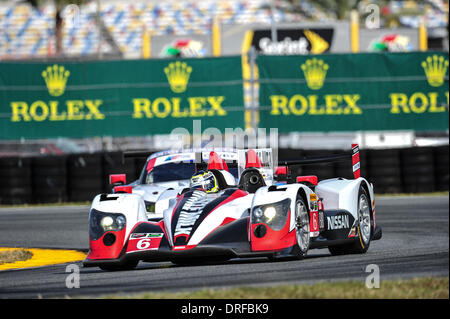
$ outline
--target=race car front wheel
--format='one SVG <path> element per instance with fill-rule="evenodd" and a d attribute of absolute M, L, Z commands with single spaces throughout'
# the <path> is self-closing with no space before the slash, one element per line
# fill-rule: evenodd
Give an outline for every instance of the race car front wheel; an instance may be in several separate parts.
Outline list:
<path fill-rule="evenodd" d="M 303 200 L 299 197 L 297 197 L 295 207 L 296 244 L 293 251 L 294 255 L 297 259 L 301 259 L 305 257 L 309 248 L 310 244 L 310 226 L 308 210 L 306 205 Z"/>
<path fill-rule="evenodd" d="M 358 221 L 357 222 L 357 233 L 358 235 L 356 239 L 353 243 L 342 245 L 330 246 L 329 250 L 332 255 L 354 254 L 358 254 L 365 253 L 369 247 L 372 234 L 371 206 L 369 197 L 365 189 L 361 185 L 358 193 L 357 204 Z"/>

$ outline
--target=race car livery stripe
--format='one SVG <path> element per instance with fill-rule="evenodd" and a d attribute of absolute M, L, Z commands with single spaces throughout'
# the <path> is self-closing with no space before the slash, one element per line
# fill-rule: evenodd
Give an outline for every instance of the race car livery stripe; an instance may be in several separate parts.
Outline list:
<path fill-rule="evenodd" d="M 203 210 L 208 203 L 208 200 L 205 192 L 201 191 L 194 191 L 186 200 L 179 212 L 177 222 L 175 226 L 174 233 L 174 242 L 176 242 L 177 237 L 180 235 L 184 235 L 186 241 L 190 234 L 195 223 L 200 216 Z"/>
<path fill-rule="evenodd" d="M 352 144 L 352 163 L 354 178 L 356 179 L 360 177 L 360 166 L 359 149 L 359 145 L 357 144 Z"/>
<path fill-rule="evenodd" d="M 155 157 L 154 159 L 150 159 L 148 162 L 146 169 L 146 170 L 148 173 L 152 171 L 154 167 L 156 159 Z"/>
<path fill-rule="evenodd" d="M 185 193 L 185 198 L 183 201 L 179 200 L 177 206 L 174 210 L 172 221 L 172 231 L 174 238 L 174 245 L 175 243 L 175 236 L 177 240 L 176 245 L 186 245 L 190 238 L 206 217 L 210 215 L 214 211 L 223 205 L 243 196 L 247 196 L 247 193 L 238 189 L 229 189 L 212 201 L 209 202 L 205 192 L 197 190 L 190 193 Z M 182 234 L 186 234 L 186 237 L 176 237 Z"/>
<path fill-rule="evenodd" d="M 226 199 L 213 208 L 207 215 L 202 218 L 202 221 L 213 212 L 223 205 L 224 205 L 236 199 L 247 195 L 247 193 L 239 189 L 235 191 Z M 223 220 L 221 224 L 210 232 L 209 232 L 207 236 L 203 237 L 205 238 L 215 231 L 215 230 L 224 225 L 230 222 L 234 221 L 234 219 L 228 217 Z M 198 225 L 197 224 L 194 230 L 193 228 L 193 232 L 197 229 Z"/>

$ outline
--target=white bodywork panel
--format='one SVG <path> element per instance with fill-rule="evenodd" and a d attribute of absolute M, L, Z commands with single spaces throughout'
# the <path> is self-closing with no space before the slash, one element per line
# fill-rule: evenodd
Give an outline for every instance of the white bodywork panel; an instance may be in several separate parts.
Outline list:
<path fill-rule="evenodd" d="M 126 219 L 126 234 L 125 238 L 129 238 L 128 237 L 131 231 L 137 222 L 147 221 L 145 204 L 141 196 L 134 194 L 124 194 L 108 194 L 107 196 L 110 198 L 118 198 L 115 200 L 108 200 L 100 201 L 101 195 L 97 195 L 92 202 L 91 209 L 95 209 L 102 212 L 109 213 L 114 213 L 121 214 L 125 215 Z"/>
<path fill-rule="evenodd" d="M 361 184 L 365 182 L 369 191 L 368 197 L 373 208 L 374 196 L 373 189 L 366 179 L 359 177 L 359 178 L 350 180 L 339 178 L 329 179 L 319 182 L 315 189 L 317 196 L 322 199 L 325 210 L 344 209 L 351 213 L 356 220 L 357 218 L 358 193 Z"/>
<path fill-rule="evenodd" d="M 309 195 L 314 193 L 311 190 L 311 189 L 301 184 L 285 184 L 275 186 L 281 191 L 269 191 L 269 186 L 263 187 L 257 190 L 253 200 L 252 207 L 274 203 L 279 202 L 287 198 L 291 199 L 290 208 L 292 212 L 295 212 L 295 202 L 298 193 L 301 187 L 303 189 L 306 195 L 306 205 L 310 206 L 310 199 Z M 289 230 L 292 231 L 295 227 L 295 214 L 291 212 L 290 224 Z M 282 189 L 286 189 L 283 192 Z"/>

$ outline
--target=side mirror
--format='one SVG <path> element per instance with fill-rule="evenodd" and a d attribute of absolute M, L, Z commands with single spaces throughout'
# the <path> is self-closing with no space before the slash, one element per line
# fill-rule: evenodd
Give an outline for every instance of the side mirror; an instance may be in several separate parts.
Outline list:
<path fill-rule="evenodd" d="M 113 174 L 109 175 L 109 181 L 110 185 L 115 186 L 125 185 L 126 183 L 126 174 Z"/>

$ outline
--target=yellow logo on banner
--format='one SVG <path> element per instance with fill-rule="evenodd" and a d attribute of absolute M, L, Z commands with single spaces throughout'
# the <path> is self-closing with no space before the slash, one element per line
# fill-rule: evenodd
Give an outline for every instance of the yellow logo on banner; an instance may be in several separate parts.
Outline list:
<path fill-rule="evenodd" d="M 59 66 L 57 64 L 47 67 L 42 73 L 42 77 L 44 78 L 49 94 L 53 96 L 60 96 L 64 93 L 66 85 L 67 80 L 70 74 L 70 72 L 63 67 L 65 66 Z"/>
<path fill-rule="evenodd" d="M 329 67 L 323 60 L 314 58 L 308 59 L 305 63 L 300 66 L 303 71 L 304 75 L 306 79 L 307 85 L 310 89 L 314 90 L 318 90 L 323 86 L 325 79 L 327 71 Z"/>
<path fill-rule="evenodd" d="M 421 64 L 425 72 L 429 85 L 434 86 L 432 87 L 437 87 L 441 86 L 444 82 L 445 77 L 447 68 L 449 63 L 447 59 L 446 61 L 443 56 L 433 55 L 432 57 L 430 56 L 424 61 Z"/>
<path fill-rule="evenodd" d="M 169 64 L 164 70 L 166 75 L 172 91 L 176 93 L 181 93 L 185 91 L 187 87 L 190 75 L 192 71 L 192 67 L 188 66 L 187 63 L 178 61 Z"/>
<path fill-rule="evenodd" d="M 313 54 L 318 54 L 322 53 L 328 49 L 329 45 L 327 41 L 326 41 L 316 33 L 312 31 L 308 30 L 305 30 L 304 33 L 308 40 L 310 41 L 311 47 L 310 53 Z"/>

